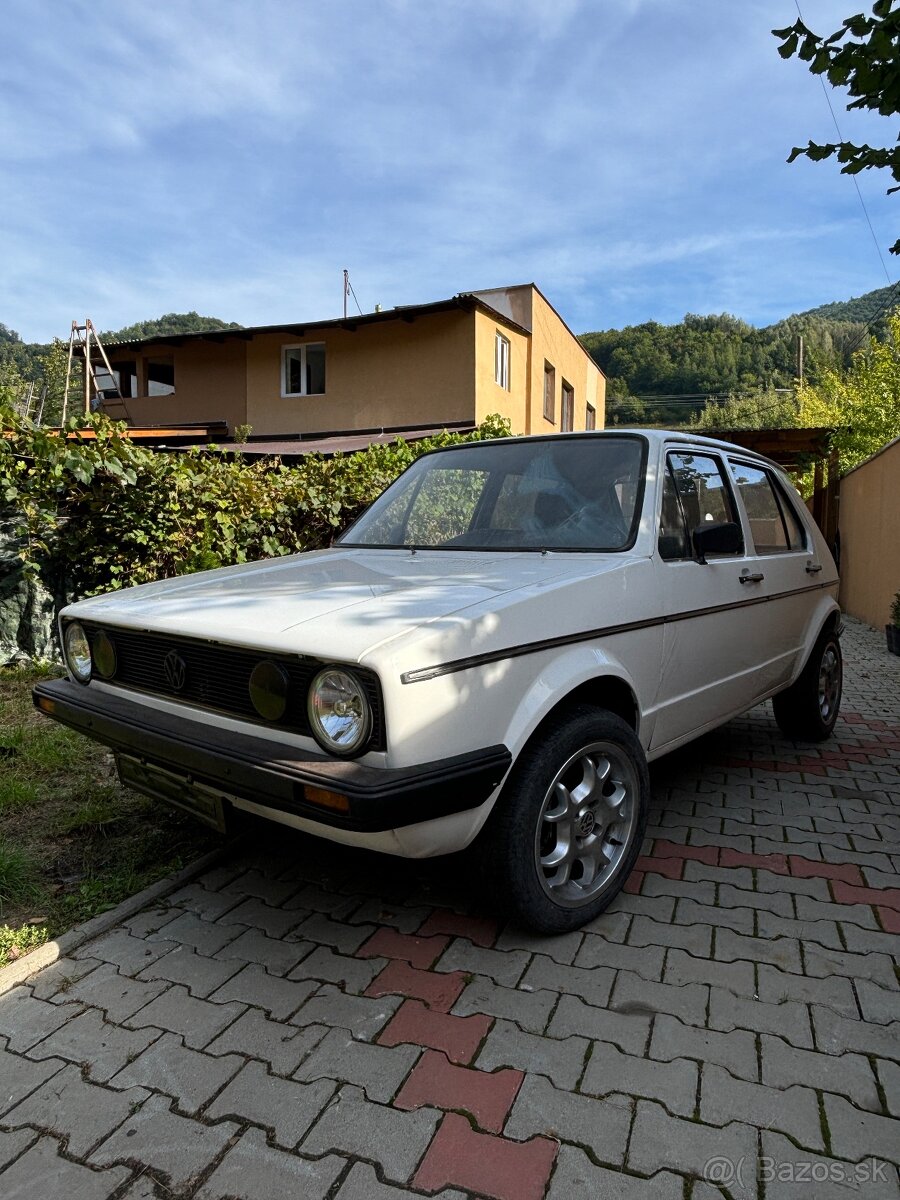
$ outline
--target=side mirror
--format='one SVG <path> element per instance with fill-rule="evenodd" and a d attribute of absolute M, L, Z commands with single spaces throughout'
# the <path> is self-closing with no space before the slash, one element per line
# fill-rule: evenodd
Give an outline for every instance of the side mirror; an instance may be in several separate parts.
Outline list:
<path fill-rule="evenodd" d="M 703 524 L 695 528 L 692 535 L 692 541 L 697 560 L 703 564 L 707 563 L 707 554 L 737 554 L 743 549 L 743 541 L 740 526 L 733 522 Z"/>

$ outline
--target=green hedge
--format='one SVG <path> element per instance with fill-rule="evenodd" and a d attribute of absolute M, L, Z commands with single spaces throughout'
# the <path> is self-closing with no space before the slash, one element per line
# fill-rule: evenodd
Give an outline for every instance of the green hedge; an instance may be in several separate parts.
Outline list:
<path fill-rule="evenodd" d="M 509 422 L 492 416 L 471 435 L 444 433 L 417 443 L 396 442 L 329 459 L 311 454 L 295 467 L 273 459 L 246 463 L 214 451 L 155 452 L 127 439 L 123 426 L 100 416 L 69 422 L 68 431 L 92 430 L 95 437 L 66 439 L 0 409 L 0 423 L 7 434 L 0 439 L 0 519 L 22 562 L 39 576 L 58 602 L 179 574 L 325 547 L 413 460 L 427 450 L 460 442 L 510 435 Z"/>

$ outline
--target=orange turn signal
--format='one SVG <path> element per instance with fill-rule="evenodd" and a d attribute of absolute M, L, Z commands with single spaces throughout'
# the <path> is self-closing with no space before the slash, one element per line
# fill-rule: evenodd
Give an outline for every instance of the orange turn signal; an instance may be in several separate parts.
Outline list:
<path fill-rule="evenodd" d="M 324 789 L 304 785 L 304 796 L 307 801 L 314 804 L 348 814 L 350 810 L 350 800 L 344 795 Z"/>
<path fill-rule="evenodd" d="M 52 699 L 42 696 L 38 698 L 37 704 L 40 710 L 50 715 L 54 713 L 56 705 Z"/>

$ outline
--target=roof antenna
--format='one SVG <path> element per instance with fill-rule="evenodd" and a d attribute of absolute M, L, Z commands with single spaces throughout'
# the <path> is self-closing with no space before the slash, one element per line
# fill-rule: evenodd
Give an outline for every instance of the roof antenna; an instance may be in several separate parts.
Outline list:
<path fill-rule="evenodd" d="M 348 298 L 350 289 L 349 278 L 349 273 L 346 267 L 343 271 L 343 319 L 346 320 L 348 315 Z"/>

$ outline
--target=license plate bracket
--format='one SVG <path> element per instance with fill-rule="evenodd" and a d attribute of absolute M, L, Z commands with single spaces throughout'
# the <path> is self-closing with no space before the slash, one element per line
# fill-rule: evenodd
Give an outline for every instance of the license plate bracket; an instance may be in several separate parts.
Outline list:
<path fill-rule="evenodd" d="M 130 755 L 120 754 L 115 756 L 119 777 L 123 785 L 141 793 L 179 808 L 221 832 L 226 832 L 226 806 L 232 798 L 227 794 L 191 778 Z"/>

